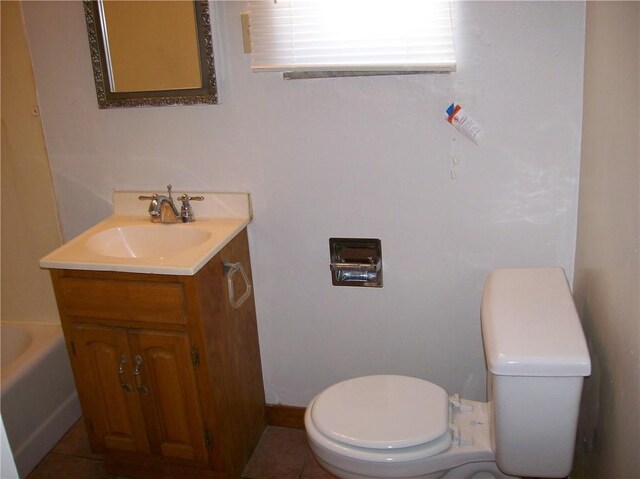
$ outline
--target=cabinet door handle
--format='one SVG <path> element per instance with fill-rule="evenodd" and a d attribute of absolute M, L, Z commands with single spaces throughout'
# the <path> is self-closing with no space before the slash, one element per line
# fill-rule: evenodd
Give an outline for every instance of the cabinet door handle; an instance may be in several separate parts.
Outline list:
<path fill-rule="evenodd" d="M 237 309 L 250 297 L 252 288 L 247 273 L 240 262 L 234 263 L 230 263 L 224 262 L 223 265 L 225 274 L 227 275 L 228 291 L 228 295 L 230 303 L 234 309 Z M 233 283 L 233 277 L 237 271 L 240 271 L 246 285 L 246 289 L 242 296 L 236 299 Z"/>
<path fill-rule="evenodd" d="M 139 355 L 135 355 L 135 366 L 133 374 L 136 382 L 137 388 L 140 393 L 145 395 L 148 394 L 148 388 L 142 383 L 140 373 L 140 367 L 143 362 L 143 358 Z"/>
<path fill-rule="evenodd" d="M 121 387 L 127 391 L 127 392 L 131 392 L 132 388 L 130 384 L 126 383 L 124 380 L 125 366 L 127 361 L 126 358 L 125 354 L 121 354 L 120 357 L 120 361 L 118 369 L 118 374 L 119 380 Z"/>

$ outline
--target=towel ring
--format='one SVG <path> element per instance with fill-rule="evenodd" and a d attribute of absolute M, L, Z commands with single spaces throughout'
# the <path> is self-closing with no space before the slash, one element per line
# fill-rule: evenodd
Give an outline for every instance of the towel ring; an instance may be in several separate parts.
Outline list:
<path fill-rule="evenodd" d="M 247 274 L 244 268 L 240 262 L 232 263 L 225 262 L 223 262 L 224 272 L 227 277 L 228 293 L 229 302 L 234 309 L 238 309 L 249 297 L 251 294 L 252 288 Z M 233 278 L 236 272 L 240 271 L 246 286 L 246 290 L 240 297 L 236 299 L 235 294 L 235 290 L 233 284 Z"/>

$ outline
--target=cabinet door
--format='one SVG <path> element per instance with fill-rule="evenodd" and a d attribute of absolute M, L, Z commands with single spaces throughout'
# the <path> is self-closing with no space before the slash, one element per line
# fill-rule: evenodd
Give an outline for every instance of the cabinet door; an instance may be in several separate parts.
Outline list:
<path fill-rule="evenodd" d="M 189 340 L 185 333 L 146 331 L 131 331 L 128 336 L 134 356 L 133 360 L 136 365 L 135 379 L 147 423 L 148 436 L 152 453 L 168 458 L 204 464 L 207 460 L 207 447 L 204 441 L 211 439 L 210 432 L 206 431 L 203 424 Z"/>
<path fill-rule="evenodd" d="M 81 398 L 84 415 L 90 422 L 88 433 L 94 450 L 102 452 L 109 450 L 139 452 L 149 452 L 149 447 L 146 437 L 145 426 L 138 396 L 133 386 L 132 365 L 132 358 L 129 351 L 125 329 L 83 325 L 72 325 L 71 330 L 71 337 L 75 352 L 72 356 L 76 373 L 76 383 Z"/>

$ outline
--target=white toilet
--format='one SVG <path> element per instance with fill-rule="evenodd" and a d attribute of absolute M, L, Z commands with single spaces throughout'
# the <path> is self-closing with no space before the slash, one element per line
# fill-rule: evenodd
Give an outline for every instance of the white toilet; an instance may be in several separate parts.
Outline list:
<path fill-rule="evenodd" d="M 583 377 L 590 375 L 590 361 L 584 336 L 564 272 L 561 268 L 503 269 L 492 272 L 486 279 L 481 308 L 482 336 L 488 368 L 488 403 L 462 399 L 427 381 L 411 377 L 386 375 L 359 377 L 333 385 L 316 396 L 306 409 L 305 424 L 311 449 L 321 465 L 337 477 L 345 479 L 397 478 L 498 479 L 517 477 L 566 477 L 571 469 Z"/>

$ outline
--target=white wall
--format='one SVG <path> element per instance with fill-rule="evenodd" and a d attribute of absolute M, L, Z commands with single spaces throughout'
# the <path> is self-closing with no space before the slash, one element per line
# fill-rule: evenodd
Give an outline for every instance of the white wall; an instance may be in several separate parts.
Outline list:
<path fill-rule="evenodd" d="M 1 168 L 1 200 L 2 234 L 0 239 L 1 271 L 1 316 L 3 320 L 17 320 L 59 322 L 53 291 L 48 273 L 39 269 L 37 261 L 41 255 L 60 245 L 62 241 L 57 219 L 53 189 L 42 128 L 38 115 L 33 115 L 33 109 L 38 105 L 20 2 L 0 2 L 2 71 L 1 130 L 2 161 Z M 0 478 L 5 479 L 18 479 L 18 475 L 3 420 L 0 415 Z"/>
<path fill-rule="evenodd" d="M 499 266 L 562 265 L 572 275 L 575 237 L 582 95 L 584 3 L 510 3 L 458 2 L 455 23 L 459 68 L 456 74 L 293 81 L 283 81 L 279 74 L 252 74 L 242 48 L 239 14 L 246 8 L 244 2 L 216 2 L 219 41 L 216 50 L 222 105 L 98 111 L 82 9 L 80 2 L 28 2 L 25 13 L 57 197 L 66 236 L 71 237 L 108 214 L 112 189 L 161 189 L 170 182 L 176 189 L 251 191 L 256 219 L 249 229 L 267 402 L 303 405 L 323 388 L 338 380 L 367 373 L 400 373 L 426 378 L 472 398 L 483 399 L 485 375 L 478 314 L 483 278 L 488 271 Z M 383 245 L 385 284 L 383 289 L 335 288 L 329 279 L 329 236 L 380 237 Z M 458 135 L 443 119 L 444 111 L 453 99 L 465 106 L 487 132 L 479 148 Z M 450 180 L 450 144 L 454 137 L 459 161 L 456 180 Z"/>
<path fill-rule="evenodd" d="M 39 268 L 38 259 L 62 244 L 62 236 L 59 228 L 52 181 L 42 127 L 38 113 L 38 102 L 22 13 L 19 2 L 6 2 L 2 4 L 2 51 L 1 152 L 2 156 L 1 171 L 2 207 L 1 211 L 2 249 L 1 315 L 3 320 L 14 320 L 60 322 L 49 273 Z"/>
<path fill-rule="evenodd" d="M 640 438 L 640 363 L 638 356 L 640 349 L 640 137 L 640 2 L 589 2 L 587 6 L 584 113 L 575 284 L 575 298 L 584 326 L 592 357 L 592 374 L 585 384 L 579 428 L 575 477 L 588 479 L 633 478 L 640 474 L 639 442 Z"/>

